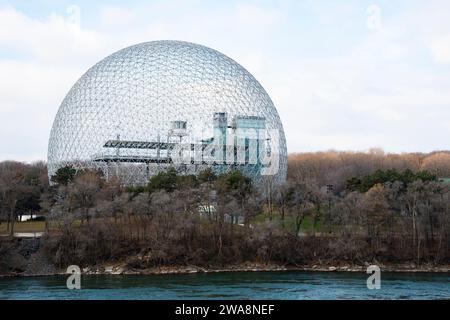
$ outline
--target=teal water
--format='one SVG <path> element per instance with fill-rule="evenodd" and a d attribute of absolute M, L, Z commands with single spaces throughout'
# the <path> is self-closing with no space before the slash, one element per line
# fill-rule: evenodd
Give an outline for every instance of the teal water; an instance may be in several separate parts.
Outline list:
<path fill-rule="evenodd" d="M 113 275 L 91 276 L 81 276 L 81 290 L 67 290 L 66 285 L 66 277 L 60 276 L 13 278 L 0 278 L 0 299 L 450 299 L 450 273 L 381 273 L 381 289 L 368 290 L 366 284 L 367 274 L 363 273 L 287 272 L 236 272 L 229 273 L 192 274 L 178 275 L 141 275 L 125 276 Z"/>

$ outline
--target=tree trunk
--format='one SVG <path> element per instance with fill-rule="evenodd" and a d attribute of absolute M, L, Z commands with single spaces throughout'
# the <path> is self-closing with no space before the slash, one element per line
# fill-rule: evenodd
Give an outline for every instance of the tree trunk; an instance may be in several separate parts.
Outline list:
<path fill-rule="evenodd" d="M 12 210 L 10 214 L 11 218 L 11 223 L 10 236 L 12 237 L 14 234 L 15 219 L 14 214 L 14 210 Z"/>
<path fill-rule="evenodd" d="M 14 234 L 15 216 L 15 211 L 17 200 L 18 199 L 15 199 L 12 204 L 10 208 L 9 220 L 11 221 L 10 236 L 13 236 Z"/>
<path fill-rule="evenodd" d="M 272 221 L 273 210 L 272 201 L 272 192 L 271 183 L 269 180 L 267 183 L 267 198 L 269 214 L 269 220 Z"/>
<path fill-rule="evenodd" d="M 417 265 L 420 265 L 420 239 L 418 239 L 417 244 Z"/>
<path fill-rule="evenodd" d="M 304 214 L 305 213 L 298 213 L 295 218 L 296 235 L 297 236 L 299 236 L 300 229 L 305 217 Z"/>
<path fill-rule="evenodd" d="M 417 236 L 416 231 L 417 227 L 416 226 L 416 218 L 415 209 L 412 210 L 412 215 L 413 231 L 413 248 L 417 247 L 416 246 L 417 239 L 416 234 Z"/>
<path fill-rule="evenodd" d="M 428 209 L 428 217 L 430 229 L 431 241 L 432 245 L 434 241 L 434 236 L 433 221 L 432 217 L 431 210 Z"/>

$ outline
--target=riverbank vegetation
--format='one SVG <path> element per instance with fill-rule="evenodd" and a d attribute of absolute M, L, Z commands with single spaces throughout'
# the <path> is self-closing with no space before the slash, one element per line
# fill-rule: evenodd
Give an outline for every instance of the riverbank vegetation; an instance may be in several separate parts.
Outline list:
<path fill-rule="evenodd" d="M 45 216 L 45 221 L 32 222 L 44 232 L 38 252 L 40 259 L 57 268 L 64 268 L 69 265 L 92 266 L 108 262 L 125 262 L 129 268 L 142 269 L 168 265 L 212 267 L 249 262 L 297 266 L 319 262 L 361 264 L 372 262 L 428 264 L 444 265 L 450 263 L 450 189 L 444 178 L 450 177 L 450 153 L 440 152 L 429 154 L 386 154 L 376 149 L 367 153 L 329 152 L 294 154 L 289 157 L 288 178 L 285 184 L 276 187 L 269 178 L 256 185 L 238 171 L 220 175 L 207 170 L 196 175 L 183 176 L 172 170 L 155 175 L 144 187 L 124 187 L 114 178 L 105 179 L 101 172 L 86 170 L 78 171 L 70 167 L 61 168 L 51 180 L 56 183 L 49 187 L 45 163 L 26 164 L 8 161 L 0 163 L 0 190 L 1 210 L 0 239 L 1 273 L 22 272 L 26 263 L 19 256 L 20 244 L 11 237 L 16 232 L 26 230 L 24 222 L 18 222 L 24 214 Z"/>

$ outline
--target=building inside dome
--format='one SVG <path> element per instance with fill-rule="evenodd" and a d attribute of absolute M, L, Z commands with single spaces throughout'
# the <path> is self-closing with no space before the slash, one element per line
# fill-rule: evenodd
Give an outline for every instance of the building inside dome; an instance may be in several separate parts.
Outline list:
<path fill-rule="evenodd" d="M 286 179 L 287 159 L 286 142 L 281 120 L 268 94 L 254 77 L 235 61 L 215 50 L 196 44 L 179 41 L 153 41 L 139 44 L 123 49 L 103 59 L 87 71 L 74 85 L 64 99 L 56 115 L 50 135 L 48 154 L 49 179 L 59 168 L 69 165 L 78 169 L 87 168 L 102 170 L 106 178 L 117 176 L 126 185 L 145 185 L 154 174 L 173 167 L 181 174 L 195 174 L 209 167 L 218 174 L 238 169 L 255 181 L 268 178 L 279 184 Z"/>

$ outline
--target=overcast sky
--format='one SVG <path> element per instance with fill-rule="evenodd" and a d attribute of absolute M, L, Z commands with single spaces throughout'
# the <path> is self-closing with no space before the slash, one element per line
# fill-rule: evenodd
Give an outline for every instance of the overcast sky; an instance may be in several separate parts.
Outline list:
<path fill-rule="evenodd" d="M 249 70 L 260 82 L 274 101 L 284 125 L 289 152 L 325 150 L 366 150 L 377 146 L 389 152 L 427 151 L 450 149 L 450 1 L 335 1 L 300 0 L 270 1 L 59 1 L 0 1 L 0 160 L 11 159 L 27 161 L 46 159 L 48 138 L 53 120 L 59 106 L 69 89 L 88 68 L 109 54 L 124 47 L 141 42 L 164 39 L 184 40 L 205 45 L 228 55 Z"/>

